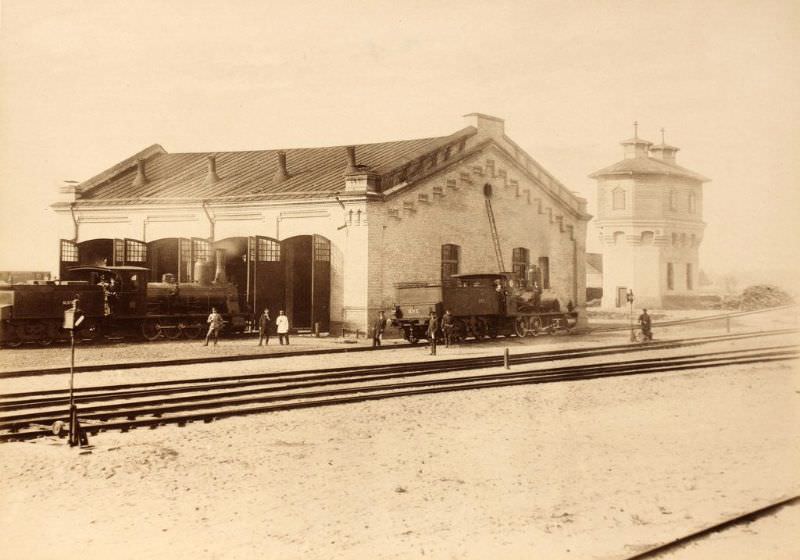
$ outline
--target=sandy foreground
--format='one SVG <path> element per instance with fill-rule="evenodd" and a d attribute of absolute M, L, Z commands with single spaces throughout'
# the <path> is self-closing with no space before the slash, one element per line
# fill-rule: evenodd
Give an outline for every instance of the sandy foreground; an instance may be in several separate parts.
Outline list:
<path fill-rule="evenodd" d="M 676 537 L 800 492 L 800 368 L 795 361 L 668 374 L 452 393 L 223 420 L 213 423 L 97 435 L 90 454 L 68 449 L 61 440 L 0 444 L 4 481 L 0 496 L 0 524 L 6 536 L 2 558 L 478 558 L 624 558 L 643 547 Z M 747 543 L 690 558 L 738 558 L 730 550 L 749 553 L 741 558 L 800 558 L 800 544 L 794 536 L 798 516 L 788 513 L 759 529 L 755 523 L 739 534 Z"/>

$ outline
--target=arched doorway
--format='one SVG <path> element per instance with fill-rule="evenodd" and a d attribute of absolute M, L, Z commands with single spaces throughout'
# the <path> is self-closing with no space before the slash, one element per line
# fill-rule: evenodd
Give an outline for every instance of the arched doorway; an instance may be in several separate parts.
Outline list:
<path fill-rule="evenodd" d="M 150 277 L 151 281 L 159 282 L 165 274 L 172 274 L 178 282 L 179 270 L 180 238 L 162 238 L 148 243 Z"/>
<path fill-rule="evenodd" d="M 281 242 L 281 251 L 285 274 L 285 309 L 293 328 L 311 330 L 318 322 L 320 331 L 328 332 L 330 324 L 330 262 L 331 248 L 329 239 L 319 235 L 302 235 L 286 239 Z"/>

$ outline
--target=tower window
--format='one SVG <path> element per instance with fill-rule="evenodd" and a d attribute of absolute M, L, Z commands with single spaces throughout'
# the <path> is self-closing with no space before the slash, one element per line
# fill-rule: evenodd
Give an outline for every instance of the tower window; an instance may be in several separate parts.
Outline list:
<path fill-rule="evenodd" d="M 693 192 L 689 194 L 688 203 L 688 211 L 693 214 L 696 213 L 696 196 Z"/>
<path fill-rule="evenodd" d="M 673 263 L 667 263 L 667 290 L 674 290 L 674 267 Z"/>
<path fill-rule="evenodd" d="M 671 189 L 669 193 L 669 209 L 673 211 L 677 210 L 677 193 L 675 189 Z"/>
<path fill-rule="evenodd" d="M 654 242 L 654 232 L 652 231 L 643 231 L 641 234 L 641 244 L 644 245 L 652 245 Z"/>
<path fill-rule="evenodd" d="M 615 210 L 622 210 L 626 208 L 625 190 L 619 187 L 612 190 L 612 208 Z"/>
<path fill-rule="evenodd" d="M 673 246 L 677 246 L 678 244 L 678 234 L 674 232 L 672 234 L 672 244 Z"/>
<path fill-rule="evenodd" d="M 687 290 L 693 290 L 693 270 L 692 263 L 687 263 L 686 268 L 686 286 Z"/>

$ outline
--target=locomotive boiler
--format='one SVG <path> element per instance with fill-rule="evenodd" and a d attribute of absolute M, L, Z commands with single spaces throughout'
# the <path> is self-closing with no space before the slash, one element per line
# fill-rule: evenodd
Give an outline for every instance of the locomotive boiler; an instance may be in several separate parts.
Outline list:
<path fill-rule="evenodd" d="M 487 337 L 494 338 L 499 335 L 534 336 L 544 333 L 571 332 L 577 324 L 578 315 L 570 301 L 562 311 L 560 302 L 554 298 L 540 298 L 541 294 L 534 288 L 523 288 L 511 273 L 488 273 L 484 274 L 461 274 L 452 276 L 449 285 L 417 283 L 406 283 L 397 285 L 394 324 L 402 329 L 404 338 L 413 344 L 427 336 L 431 310 L 439 320 L 448 309 L 453 317 L 453 341 L 460 341 L 470 336 L 479 339 Z"/>
<path fill-rule="evenodd" d="M 41 284 L 0 286 L 0 342 L 7 346 L 17 346 L 26 342 L 37 342 L 45 346 L 60 338 L 64 338 L 68 335 L 62 328 L 63 312 L 76 299 L 85 319 L 76 334 L 79 339 L 93 339 L 102 333 L 118 335 L 136 333 L 148 340 L 155 340 L 162 337 L 170 339 L 200 337 L 206 329 L 206 321 L 211 309 L 216 308 L 226 322 L 225 329 L 231 332 L 242 332 L 250 316 L 240 310 L 238 288 L 227 281 L 224 269 L 218 260 L 216 276 L 211 280 L 210 269 L 213 264 L 209 262 L 198 263 L 195 273 L 197 281 L 176 283 L 166 274 L 162 282 L 147 282 L 149 268 L 133 266 L 79 266 L 68 270 L 69 280 L 57 282 L 51 281 Z"/>

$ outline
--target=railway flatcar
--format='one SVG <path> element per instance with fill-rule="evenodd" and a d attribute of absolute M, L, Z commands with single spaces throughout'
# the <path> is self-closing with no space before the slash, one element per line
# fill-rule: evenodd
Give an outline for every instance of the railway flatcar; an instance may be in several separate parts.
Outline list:
<path fill-rule="evenodd" d="M 487 273 L 483 274 L 461 274 L 452 276 L 449 285 L 417 283 L 397 284 L 397 299 L 393 323 L 403 331 L 404 338 L 413 344 L 422 339 L 426 339 L 431 310 L 440 320 L 445 310 L 449 310 L 454 319 L 453 340 L 459 341 L 471 336 L 476 339 L 515 335 L 520 337 L 559 332 L 571 332 L 577 324 L 578 316 L 570 301 L 564 311 L 556 298 L 541 298 L 538 290 L 521 288 L 513 273 Z"/>
<path fill-rule="evenodd" d="M 68 281 L 48 282 L 43 284 L 0 286 L 0 342 L 7 346 L 16 346 L 28 342 L 37 342 L 42 345 L 47 345 L 60 338 L 66 338 L 69 334 L 62 329 L 63 312 L 76 299 L 85 319 L 76 334 L 79 339 L 93 339 L 102 333 L 119 335 L 136 333 L 151 341 L 157 339 L 198 338 L 204 333 L 209 312 L 213 306 L 223 315 L 228 332 L 242 332 L 251 317 L 240 311 L 237 287 L 225 280 L 224 270 L 211 282 L 209 273 L 201 271 L 197 274 L 199 281 L 191 283 L 159 282 L 147 282 L 148 268 L 132 266 L 79 266 L 68 270 Z"/>

